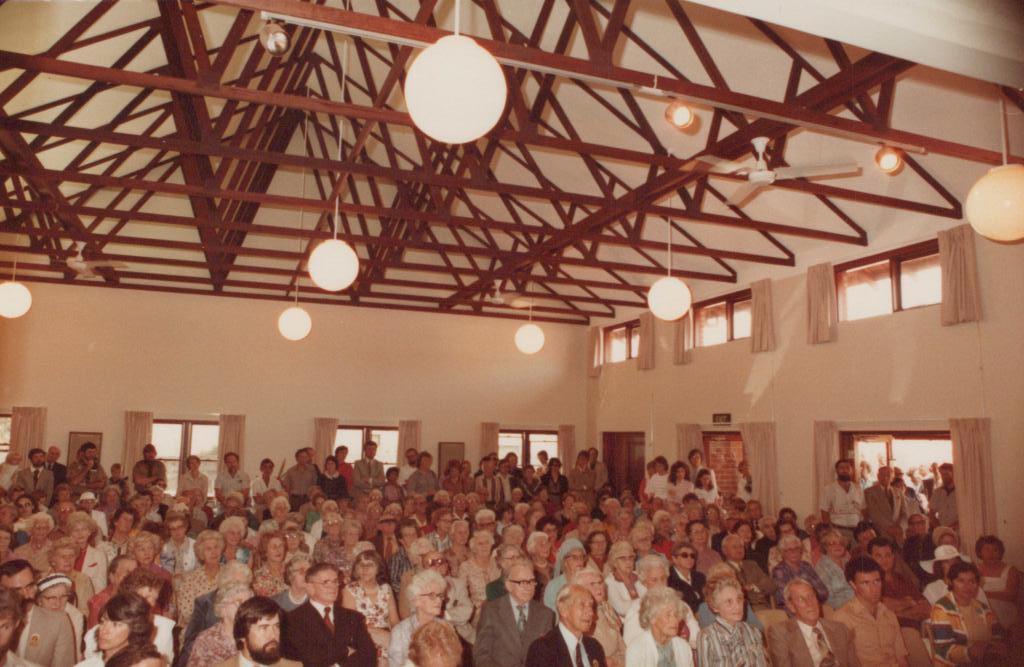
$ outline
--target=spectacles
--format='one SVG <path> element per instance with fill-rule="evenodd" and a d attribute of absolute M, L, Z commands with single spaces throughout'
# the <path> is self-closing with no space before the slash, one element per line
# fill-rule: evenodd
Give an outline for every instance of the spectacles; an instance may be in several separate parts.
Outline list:
<path fill-rule="evenodd" d="M 448 562 L 443 558 L 434 558 L 436 559 L 431 559 L 427 561 L 427 566 L 432 567 L 439 566 Z"/>
<path fill-rule="evenodd" d="M 528 579 L 526 580 L 510 580 L 510 582 L 517 585 L 534 586 L 538 583 L 536 579 Z"/>
<path fill-rule="evenodd" d="M 439 600 L 443 601 L 446 597 L 446 594 L 434 592 L 428 593 L 423 593 L 418 596 L 423 597 L 429 598 L 435 600 Z"/>
<path fill-rule="evenodd" d="M 677 554 L 677 557 L 690 559 L 694 559 L 696 558 L 696 554 L 691 552 L 681 552 Z"/>
<path fill-rule="evenodd" d="M 309 582 L 317 585 L 328 586 L 328 587 L 335 586 L 339 586 L 340 584 L 339 579 L 333 579 L 317 581 L 313 581 Z"/>

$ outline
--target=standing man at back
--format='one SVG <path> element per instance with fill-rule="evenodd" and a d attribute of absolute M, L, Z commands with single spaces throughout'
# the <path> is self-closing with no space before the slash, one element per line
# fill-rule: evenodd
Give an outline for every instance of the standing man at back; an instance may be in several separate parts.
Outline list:
<path fill-rule="evenodd" d="M 157 451 L 155 446 L 150 443 L 143 448 L 143 459 L 135 463 L 132 470 L 132 481 L 135 487 L 136 493 L 148 490 L 151 485 L 160 480 L 167 482 L 166 468 L 163 462 L 157 459 Z"/>
<path fill-rule="evenodd" d="M 835 464 L 837 481 L 830 484 L 825 487 L 822 494 L 820 508 L 822 521 L 834 525 L 852 544 L 853 538 L 853 530 L 860 521 L 865 507 L 865 503 L 863 491 L 859 485 L 853 481 L 853 462 L 848 459 L 842 459 Z"/>
<path fill-rule="evenodd" d="M 864 491 L 866 518 L 874 524 L 879 532 L 898 542 L 902 542 L 902 521 L 907 518 L 906 497 L 901 493 L 897 493 L 891 484 L 892 478 L 892 469 L 887 466 L 880 466 L 877 472 L 877 482 Z"/>
<path fill-rule="evenodd" d="M 229 451 L 223 456 L 224 468 L 219 471 L 216 477 L 214 487 L 217 501 L 222 504 L 225 497 L 232 492 L 241 493 L 244 499 L 243 505 L 247 506 L 249 502 L 251 481 L 249 475 L 240 469 L 240 462 L 238 454 Z"/>
<path fill-rule="evenodd" d="M 382 463 L 376 460 L 377 444 L 373 441 L 367 441 L 363 446 L 363 456 L 353 465 L 353 496 L 357 499 L 367 494 L 374 489 L 383 489 L 385 482 L 384 469 Z"/>
<path fill-rule="evenodd" d="M 47 451 L 45 467 L 50 470 L 54 477 L 54 486 L 62 484 L 67 481 L 67 468 L 64 464 L 60 463 L 61 453 L 60 448 L 51 445 Z"/>
<path fill-rule="evenodd" d="M 479 624 L 473 650 L 474 664 L 501 667 L 524 667 L 529 646 L 536 640 L 548 633 L 555 625 L 555 614 L 542 603 L 533 598 L 538 584 L 531 562 L 519 559 L 510 569 L 504 583 L 506 594 L 485 603 L 481 609 Z"/>
<path fill-rule="evenodd" d="M 934 490 L 930 499 L 929 512 L 933 527 L 944 526 L 951 527 L 955 530 L 959 530 L 958 510 L 955 493 L 954 470 L 952 463 L 944 463 L 937 469 L 943 485 Z"/>
<path fill-rule="evenodd" d="M 287 470 L 282 477 L 281 483 L 289 495 L 289 500 L 292 511 L 297 511 L 307 501 L 310 488 L 317 483 L 317 468 L 312 465 L 309 453 L 306 448 L 300 448 L 295 453 L 296 464 Z"/>

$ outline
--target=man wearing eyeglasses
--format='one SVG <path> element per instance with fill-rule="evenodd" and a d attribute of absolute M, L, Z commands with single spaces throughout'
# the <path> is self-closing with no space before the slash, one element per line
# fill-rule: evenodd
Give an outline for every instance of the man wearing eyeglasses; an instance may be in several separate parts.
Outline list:
<path fill-rule="evenodd" d="M 35 574 L 30 563 L 24 560 L 17 559 L 6 562 L 0 568 L 0 586 L 15 593 L 21 598 L 25 614 L 24 626 L 17 644 L 16 655 L 32 663 L 54 667 L 70 667 L 75 664 L 75 653 L 74 632 L 69 618 L 66 613 L 48 610 L 33 604 L 37 591 Z"/>
<path fill-rule="evenodd" d="M 282 640 L 283 653 L 287 658 L 300 661 L 305 667 L 324 667 L 335 665 L 349 667 L 373 667 L 376 663 L 376 649 L 366 627 L 364 615 L 345 609 L 339 604 L 340 582 L 338 570 L 327 563 L 319 563 L 310 568 L 306 574 L 308 600 L 286 615 Z"/>
<path fill-rule="evenodd" d="M 479 625 L 473 651 L 474 665 L 494 665 L 498 667 L 521 667 L 525 664 L 527 653 L 532 642 L 547 634 L 555 625 L 555 614 L 542 603 L 535 600 L 534 595 L 537 584 L 532 564 L 525 560 L 517 560 L 510 568 L 504 582 L 507 594 L 482 605 Z"/>

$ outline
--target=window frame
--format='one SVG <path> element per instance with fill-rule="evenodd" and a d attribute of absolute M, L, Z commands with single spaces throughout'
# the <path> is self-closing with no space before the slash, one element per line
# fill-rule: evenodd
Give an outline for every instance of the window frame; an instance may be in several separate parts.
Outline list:
<path fill-rule="evenodd" d="M 694 347 L 713 347 L 717 345 L 732 342 L 736 340 L 745 340 L 751 336 L 735 338 L 734 309 L 736 304 L 747 301 L 752 301 L 752 290 L 748 288 L 724 295 L 703 300 L 692 305 L 691 309 L 694 332 Z M 726 307 L 726 340 L 722 343 L 717 343 L 713 345 L 701 345 L 699 341 L 698 323 L 700 310 L 713 306 L 717 306 L 724 303 Z"/>
<path fill-rule="evenodd" d="M 529 436 L 533 434 L 540 435 L 552 435 L 556 437 L 556 451 L 555 456 L 548 452 L 549 458 L 556 458 L 560 452 L 560 443 L 557 442 L 558 434 L 558 429 L 527 429 L 505 428 L 499 430 L 499 440 L 502 434 L 514 434 L 521 435 L 523 444 L 522 449 L 518 454 L 518 459 L 520 468 L 531 460 L 531 442 Z M 563 470 L 569 469 L 565 461 L 563 461 Z"/>
<path fill-rule="evenodd" d="M 626 322 L 610 325 L 604 328 L 602 334 L 602 358 L 604 364 L 621 363 L 637 357 L 633 353 L 633 336 L 639 336 L 640 323 L 638 318 Z M 611 345 L 609 341 L 613 332 L 622 329 L 626 330 L 626 355 L 625 359 L 619 360 L 613 360 L 610 358 L 611 350 Z"/>
<path fill-rule="evenodd" d="M 892 465 L 894 460 L 892 448 L 894 440 L 932 440 L 951 441 L 951 431 L 935 430 L 890 430 L 877 429 L 873 430 L 839 431 L 839 449 L 840 458 L 855 462 L 853 474 L 855 480 L 860 478 L 859 466 L 856 465 L 855 441 L 860 438 L 889 438 L 886 443 L 887 465 Z"/>
<path fill-rule="evenodd" d="M 187 469 L 187 459 L 191 456 L 192 436 L 192 429 L 193 425 L 215 426 L 220 427 L 219 420 L 158 418 L 153 420 L 153 424 L 174 424 L 182 426 L 182 439 L 178 462 L 178 472 L 179 478 Z M 207 499 L 215 498 L 215 479 L 209 479 Z M 200 459 L 201 463 L 213 461 L 217 464 L 219 471 L 221 464 L 221 457 L 219 451 L 216 459 Z M 170 461 L 174 459 L 157 457 L 158 461 Z M 172 495 L 170 491 L 171 480 L 168 478 L 168 495 Z M 175 491 L 173 495 L 177 495 L 177 480 L 174 480 Z M 126 472 L 131 476 L 131 469 Z"/>
<path fill-rule="evenodd" d="M 336 429 L 336 434 L 335 443 L 337 436 L 337 432 L 341 430 L 353 430 L 362 429 L 362 435 L 360 446 L 370 440 L 372 440 L 371 433 L 374 431 L 393 431 L 397 434 L 399 430 L 398 426 L 369 425 L 363 424 L 343 424 L 339 423 Z M 396 460 L 393 464 L 385 462 L 381 459 L 377 459 L 387 468 L 392 466 L 401 467 L 404 461 L 403 454 L 396 446 Z M 337 445 L 333 445 L 331 450 L 332 454 L 337 450 Z M 316 462 L 318 466 L 323 462 Z M 353 464 L 358 458 L 352 460 Z"/>
<path fill-rule="evenodd" d="M 10 450 L 11 443 L 9 442 L 10 438 L 9 437 L 7 443 L 0 442 L 0 454 L 5 456 Z M 11 420 L 11 426 L 13 430 L 13 413 L 8 413 L 0 412 L 0 420 L 5 418 Z"/>
<path fill-rule="evenodd" d="M 849 271 L 885 261 L 888 261 L 892 303 L 893 309 L 889 314 L 937 305 L 937 303 L 925 304 L 904 308 L 903 303 L 901 273 L 904 262 L 939 254 L 938 241 L 936 238 L 913 244 L 834 265 L 834 271 L 837 303 L 839 299 L 840 281 L 841 274 Z M 855 320 L 839 320 L 843 321 L 857 321 Z"/>

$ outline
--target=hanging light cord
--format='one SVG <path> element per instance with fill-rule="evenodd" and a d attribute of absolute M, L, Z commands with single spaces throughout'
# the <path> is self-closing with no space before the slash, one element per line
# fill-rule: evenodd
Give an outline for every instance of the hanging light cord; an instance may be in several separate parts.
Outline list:
<path fill-rule="evenodd" d="M 673 263 L 672 250 L 673 228 L 672 220 L 669 216 L 665 218 L 668 225 L 667 261 L 668 269 L 668 276 L 671 277 L 672 273 Z M 671 207 L 675 199 L 674 195 L 669 201 L 670 208 Z"/>
<path fill-rule="evenodd" d="M 12 276 L 12 282 L 16 282 L 17 261 L 16 257 L 13 261 Z"/>
<path fill-rule="evenodd" d="M 341 101 L 344 103 L 346 99 L 347 81 L 347 74 L 349 54 L 350 39 L 346 39 L 344 44 L 342 53 L 341 90 Z M 336 184 L 337 192 L 335 203 L 334 219 L 333 224 L 333 238 L 337 241 L 338 235 L 338 229 L 340 225 L 340 211 L 341 183 Z M 337 161 L 340 163 L 342 159 L 342 148 L 344 143 L 346 126 L 344 115 L 339 118 L 339 135 L 337 151 Z M 350 0 L 346 0 L 346 10 L 351 12 L 351 4 Z M 339 182 L 341 177 L 341 172 L 339 167 Z"/>
<path fill-rule="evenodd" d="M 297 240 L 297 245 L 300 255 L 302 251 L 302 233 L 304 230 L 304 213 L 305 203 L 300 208 L 300 234 Z M 308 136 L 308 113 L 304 113 L 303 124 L 303 151 L 306 151 Z M 298 305 L 299 292 L 301 281 L 301 272 L 296 275 L 295 288 L 295 304 Z M 305 176 L 306 170 L 304 165 L 302 172 L 301 185 L 302 202 L 305 202 L 306 186 Z M 308 86 L 307 88 L 307 98 L 308 96 Z"/>
<path fill-rule="evenodd" d="M 454 32 L 456 36 L 460 35 L 460 26 L 461 8 L 461 4 L 460 0 L 455 0 Z"/>
<path fill-rule="evenodd" d="M 1008 126 L 1005 102 L 1005 97 L 1001 94 L 999 95 L 1001 113 L 1000 134 L 1002 152 L 1003 164 L 1004 166 L 1008 164 Z"/>

